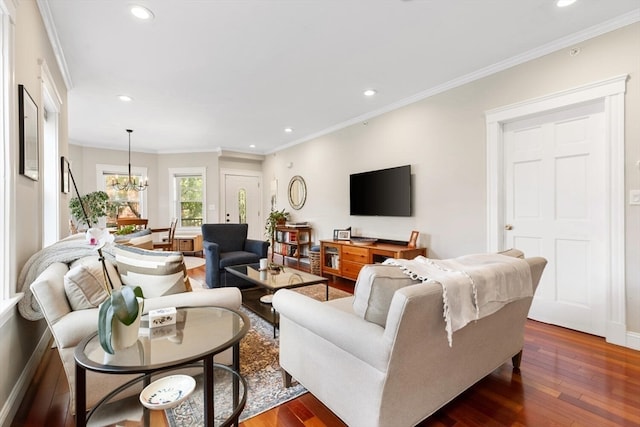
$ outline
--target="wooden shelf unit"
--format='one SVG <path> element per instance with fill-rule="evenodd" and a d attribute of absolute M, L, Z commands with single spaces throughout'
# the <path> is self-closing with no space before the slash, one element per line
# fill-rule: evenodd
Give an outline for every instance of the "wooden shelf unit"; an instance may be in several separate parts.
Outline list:
<path fill-rule="evenodd" d="M 285 264 L 285 260 L 288 258 L 296 260 L 299 267 L 301 260 L 308 260 L 310 249 L 312 244 L 311 233 L 312 227 L 277 226 L 276 229 L 274 241 L 272 248 L 273 253 L 282 256 L 282 264 Z"/>
<path fill-rule="evenodd" d="M 201 234 L 196 234 L 194 235 L 174 236 L 174 240 L 173 243 L 175 251 L 179 251 L 185 253 L 190 253 L 194 254 L 198 253 L 203 254 L 203 239 Z"/>
<path fill-rule="evenodd" d="M 322 240 L 321 245 L 320 261 L 321 267 L 321 274 L 328 274 L 352 280 L 356 280 L 361 269 L 364 265 L 371 264 L 380 263 L 389 258 L 412 259 L 419 255 L 427 256 L 427 248 L 410 248 L 402 245 L 378 242 L 367 245 L 354 244 L 350 241 Z"/>

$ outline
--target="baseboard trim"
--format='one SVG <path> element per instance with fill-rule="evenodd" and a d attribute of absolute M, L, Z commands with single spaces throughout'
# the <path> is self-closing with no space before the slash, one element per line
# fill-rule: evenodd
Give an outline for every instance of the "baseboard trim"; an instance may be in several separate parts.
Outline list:
<path fill-rule="evenodd" d="M 627 334 L 626 347 L 636 350 L 640 350 L 640 333 L 632 332 L 628 332 Z"/>
<path fill-rule="evenodd" d="M 33 378 L 45 352 L 49 349 L 52 336 L 48 327 L 43 334 L 38 344 L 15 385 L 0 411 L 0 425 L 3 427 L 10 427 L 11 424 Z"/>

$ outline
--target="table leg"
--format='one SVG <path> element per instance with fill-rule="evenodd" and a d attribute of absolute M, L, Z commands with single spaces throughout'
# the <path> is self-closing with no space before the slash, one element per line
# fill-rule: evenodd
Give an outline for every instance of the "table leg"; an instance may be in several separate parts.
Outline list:
<path fill-rule="evenodd" d="M 214 398 L 213 394 L 214 386 L 214 368 L 213 355 L 209 355 L 204 360 L 204 410 L 205 426 L 214 427 L 214 421 L 215 417 L 214 410 Z"/>
<path fill-rule="evenodd" d="M 146 426 L 151 426 L 150 415 L 150 411 L 147 407 L 143 407 L 143 425 Z M 151 383 L 151 374 L 145 376 L 143 380 L 143 389 Z"/>
<path fill-rule="evenodd" d="M 233 346 L 233 370 L 238 373 L 240 372 L 240 347 L 239 342 Z M 239 377 L 235 375 L 233 377 L 233 408 L 237 407 L 239 403 Z M 239 426 L 239 416 L 234 421 L 234 426 L 237 427 Z"/>
<path fill-rule="evenodd" d="M 272 305 L 271 310 L 273 317 L 273 323 L 272 321 L 273 327 L 273 337 L 275 340 L 276 336 L 276 326 L 277 314 L 275 308 L 274 309 Z"/>
<path fill-rule="evenodd" d="M 326 284 L 326 296 L 325 301 L 328 301 L 329 299 L 329 286 L 327 281 Z"/>
<path fill-rule="evenodd" d="M 76 422 L 76 426 L 81 427 L 86 426 L 86 373 L 85 369 L 76 363 L 75 370 L 75 390 L 76 394 L 75 398 L 76 408 L 76 416 L 75 414 Z"/>

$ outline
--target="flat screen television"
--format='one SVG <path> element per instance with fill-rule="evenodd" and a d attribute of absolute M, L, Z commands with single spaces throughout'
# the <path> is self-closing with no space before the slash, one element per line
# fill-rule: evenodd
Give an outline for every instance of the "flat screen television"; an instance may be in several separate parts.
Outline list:
<path fill-rule="evenodd" d="M 411 216 L 411 169 L 410 165 L 353 174 L 350 175 L 350 214 L 364 216 L 395 216 L 406 217 Z"/>

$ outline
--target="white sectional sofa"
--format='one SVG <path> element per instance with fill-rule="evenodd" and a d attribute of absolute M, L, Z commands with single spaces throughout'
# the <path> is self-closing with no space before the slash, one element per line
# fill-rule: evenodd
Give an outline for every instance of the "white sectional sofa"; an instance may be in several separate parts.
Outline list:
<path fill-rule="evenodd" d="M 71 262 L 49 262 L 31 283 L 25 283 L 35 299 L 20 306 L 23 317 L 37 321 L 39 311 L 46 321 L 53 336 L 61 358 L 69 385 L 70 395 L 70 409 L 75 413 L 75 365 L 74 350 L 83 338 L 97 331 L 98 312 L 95 288 L 91 289 L 87 284 L 93 281 L 99 283 L 105 279 L 97 255 L 80 257 Z M 144 281 L 140 283 L 146 296 L 151 295 L 144 302 L 144 313 L 158 308 L 175 307 L 217 306 L 237 310 L 241 307 L 241 292 L 236 288 L 206 289 L 190 292 L 175 290 L 185 283 L 186 272 L 181 253 L 147 251 L 138 248 L 130 250 L 134 256 L 137 250 L 143 256 L 167 257 L 174 266 L 175 282 L 172 278 L 168 285 L 159 290 L 157 277 L 149 281 L 152 287 L 145 287 Z M 133 377 L 126 375 L 106 375 L 87 371 L 87 408 L 91 408 L 109 392 Z M 74 251 L 84 253 L 75 246 L 83 244 L 81 238 L 77 244 L 70 242 L 60 242 L 43 250 L 40 258 L 53 257 L 69 259 L 76 257 L 64 255 Z M 114 262 L 107 261 L 107 265 L 113 280 L 120 286 L 120 275 Z M 231 356 L 226 352 L 216 356 L 216 362 L 231 364 Z M 42 261 L 31 263 L 34 266 Z M 126 269 L 121 265 L 121 272 Z"/>
<path fill-rule="evenodd" d="M 287 383 L 293 377 L 351 427 L 391 427 L 414 426 L 511 358 L 515 368 L 519 367 L 526 318 L 532 300 L 531 296 L 510 302 L 493 314 L 470 323 L 453 333 L 450 347 L 443 317 L 443 287 L 438 283 L 424 283 L 410 279 L 399 267 L 383 265 L 364 266 L 359 276 L 354 296 L 326 302 L 320 302 L 291 291 L 281 290 L 274 295 L 273 305 L 280 315 L 280 362 Z M 546 262 L 542 257 L 519 260 L 528 264 L 533 293 L 537 286 Z M 369 306 L 368 313 L 363 313 L 363 304 Z"/>

